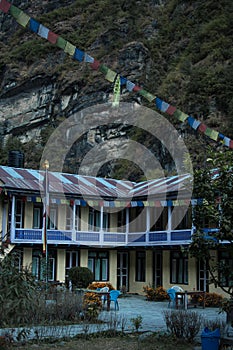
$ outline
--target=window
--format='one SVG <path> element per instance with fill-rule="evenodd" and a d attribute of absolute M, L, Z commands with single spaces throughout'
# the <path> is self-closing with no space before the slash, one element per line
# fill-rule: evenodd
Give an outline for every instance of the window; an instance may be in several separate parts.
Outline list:
<path fill-rule="evenodd" d="M 42 256 L 41 252 L 36 250 L 36 251 L 33 252 L 32 261 L 32 273 L 34 277 L 35 275 L 36 280 L 46 281 L 46 262 L 45 257 Z M 48 281 L 54 281 L 55 279 L 55 258 L 52 252 L 52 254 L 49 255 L 48 260 Z"/>
<path fill-rule="evenodd" d="M 100 212 L 92 208 L 89 208 L 89 218 L 88 223 L 90 232 L 91 231 L 99 231 L 100 225 Z"/>
<path fill-rule="evenodd" d="M 144 251 L 136 252 L 136 281 L 145 282 L 146 263 L 146 252 Z"/>
<path fill-rule="evenodd" d="M 219 254 L 219 279 L 222 285 L 222 286 L 229 287 L 233 286 L 233 272 L 232 274 L 233 268 L 233 258 L 231 253 L 227 251 L 220 251 Z"/>
<path fill-rule="evenodd" d="M 171 260 L 170 275 L 170 282 L 173 284 L 188 284 L 188 258 L 187 256 L 182 254 L 179 252 L 171 252 L 171 257 L 170 262 Z"/>
<path fill-rule="evenodd" d="M 175 216 L 173 213 L 172 216 L 172 225 L 173 229 L 178 230 L 184 229 L 191 228 L 192 224 L 191 219 L 191 208 L 188 208 L 188 211 L 186 207 L 181 206 L 176 208 Z M 173 209 L 174 211 L 174 208 Z"/>
<path fill-rule="evenodd" d="M 48 228 L 51 229 L 56 229 L 57 225 L 57 212 L 56 208 L 50 208 L 49 215 L 49 223 Z"/>
<path fill-rule="evenodd" d="M 79 255 L 77 251 L 66 251 L 66 278 L 68 275 L 68 270 L 73 267 L 79 266 Z"/>
<path fill-rule="evenodd" d="M 124 232 L 126 229 L 126 209 L 124 209 L 119 211 L 118 210 L 117 217 L 117 232 Z"/>
<path fill-rule="evenodd" d="M 89 208 L 89 230 L 92 231 L 99 231 L 101 227 L 101 212 L 92 208 Z M 105 231 L 108 231 L 109 225 L 109 213 L 103 212 L 103 225 L 102 229 Z"/>
<path fill-rule="evenodd" d="M 15 204 L 15 228 L 23 228 L 24 222 L 24 202 L 22 200 L 18 199 L 16 199 Z M 10 208 L 9 215 L 9 226 L 11 226 L 12 219 L 11 216 L 11 210 Z"/>
<path fill-rule="evenodd" d="M 88 268 L 93 272 L 94 276 L 94 280 L 99 281 L 107 281 L 109 273 L 108 274 L 109 265 L 109 261 L 108 252 L 89 252 L 88 257 Z"/>
<path fill-rule="evenodd" d="M 34 207 L 33 212 L 33 228 L 36 229 L 41 229 L 42 227 L 42 207 Z"/>
<path fill-rule="evenodd" d="M 154 207 L 156 208 L 151 208 L 150 213 L 150 218 L 151 226 L 150 230 L 151 232 L 156 231 L 162 231 L 166 230 L 167 223 L 168 219 L 168 212 L 167 207 L 162 208 L 158 208 Z"/>

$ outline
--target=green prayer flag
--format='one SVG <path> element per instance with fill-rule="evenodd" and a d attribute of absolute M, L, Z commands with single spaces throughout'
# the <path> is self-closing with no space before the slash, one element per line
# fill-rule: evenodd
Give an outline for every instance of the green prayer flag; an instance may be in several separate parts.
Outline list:
<path fill-rule="evenodd" d="M 61 37 L 59 36 L 57 40 L 56 45 L 57 46 L 62 49 L 64 50 L 66 46 L 67 41 Z"/>
<path fill-rule="evenodd" d="M 99 71 L 104 74 L 106 75 L 108 70 L 108 67 L 103 64 L 101 64 L 99 68 Z"/>
<path fill-rule="evenodd" d="M 155 96 L 143 89 L 142 89 L 138 91 L 139 94 L 143 96 L 150 102 L 153 102 L 151 101 L 155 100 L 156 96 Z"/>
<path fill-rule="evenodd" d="M 13 17 L 17 19 L 22 11 L 23 10 L 21 10 L 15 6 L 13 5 L 11 5 L 10 9 L 10 13 Z"/>

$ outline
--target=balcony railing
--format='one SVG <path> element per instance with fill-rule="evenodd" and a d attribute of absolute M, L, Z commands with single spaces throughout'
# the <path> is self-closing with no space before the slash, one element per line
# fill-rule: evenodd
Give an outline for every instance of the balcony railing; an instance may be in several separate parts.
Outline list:
<path fill-rule="evenodd" d="M 185 229 L 183 230 L 164 231 L 124 233 L 120 232 L 105 232 L 83 231 L 59 230 L 47 230 L 47 244 L 72 244 L 77 245 L 100 246 L 143 246 L 166 245 L 187 244 L 191 242 L 192 230 L 190 229 Z M 42 229 L 19 229 L 17 228 L 11 236 L 11 243 L 43 243 Z"/>

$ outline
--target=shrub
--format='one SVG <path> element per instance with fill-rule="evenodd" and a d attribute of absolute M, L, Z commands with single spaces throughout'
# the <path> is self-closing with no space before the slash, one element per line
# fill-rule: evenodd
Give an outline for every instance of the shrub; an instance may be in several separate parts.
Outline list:
<path fill-rule="evenodd" d="M 202 323 L 202 316 L 197 314 L 196 312 L 190 312 L 186 310 L 181 310 L 171 311 L 165 310 L 167 311 L 163 311 L 164 318 L 168 329 L 177 339 L 183 338 L 183 339 L 188 341 L 189 342 L 193 342 L 194 339 L 200 330 Z"/>
<path fill-rule="evenodd" d="M 97 289 L 98 288 L 108 287 L 110 291 L 111 290 L 114 290 L 114 288 L 111 283 L 107 282 L 91 282 L 93 283 L 89 284 L 87 288 L 93 290 Z"/>
<path fill-rule="evenodd" d="M 205 306 L 208 307 L 221 307 L 223 299 L 223 296 L 221 294 L 213 293 L 208 293 L 208 291 L 205 295 Z M 203 296 L 199 296 L 198 298 L 198 302 L 201 303 L 203 303 Z"/>
<path fill-rule="evenodd" d="M 169 298 L 167 293 L 165 289 L 162 287 L 161 286 L 159 287 L 154 288 L 150 286 L 146 286 L 142 288 L 144 289 L 143 290 L 146 295 L 148 301 L 161 301 L 168 300 Z"/>
<path fill-rule="evenodd" d="M 93 274 L 91 270 L 90 270 L 86 267 L 73 267 L 69 269 L 68 274 L 68 278 L 72 283 L 72 287 L 82 288 L 86 288 L 93 280 Z"/>

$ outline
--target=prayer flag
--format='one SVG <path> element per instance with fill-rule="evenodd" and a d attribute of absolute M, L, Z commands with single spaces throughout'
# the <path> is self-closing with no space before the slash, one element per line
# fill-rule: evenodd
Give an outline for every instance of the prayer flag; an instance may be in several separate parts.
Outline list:
<path fill-rule="evenodd" d="M 204 132 L 206 131 L 207 127 L 205 124 L 201 123 L 198 129 L 199 131 Z"/>
<path fill-rule="evenodd" d="M 0 11 L 1 9 L 4 13 L 8 13 L 8 10 L 9 12 L 11 6 L 12 6 L 9 2 L 5 0 L 1 0 L 0 3 Z"/>
<path fill-rule="evenodd" d="M 135 85 L 135 84 L 128 80 L 127 79 L 126 86 L 127 90 L 129 91 L 133 91 L 133 89 Z"/>
<path fill-rule="evenodd" d="M 175 113 L 174 111 L 174 116 L 179 120 L 183 122 L 188 118 L 188 115 L 184 113 L 178 109 L 176 109 Z"/>
<path fill-rule="evenodd" d="M 114 82 L 115 79 L 117 75 L 118 74 L 110 69 L 108 69 L 107 74 L 105 76 L 106 80 L 111 81 L 109 82 Z"/>
<path fill-rule="evenodd" d="M 103 64 L 101 64 L 99 68 L 99 71 L 104 74 L 106 75 L 108 70 L 108 67 Z"/>
<path fill-rule="evenodd" d="M 142 88 L 140 86 L 136 85 L 133 87 L 133 91 L 136 92 L 140 91 Z"/>
<path fill-rule="evenodd" d="M 57 39 L 56 45 L 60 48 L 64 50 L 67 42 L 66 40 L 59 36 Z"/>
<path fill-rule="evenodd" d="M 10 14 L 16 19 L 17 19 L 22 11 L 23 10 L 21 10 L 15 6 L 13 5 L 11 5 L 10 10 Z"/>
<path fill-rule="evenodd" d="M 91 56 L 85 53 L 84 58 L 84 62 L 93 63 L 94 62 L 94 58 Z"/>
<path fill-rule="evenodd" d="M 30 21 L 30 17 L 25 13 L 23 11 L 19 14 L 19 18 L 18 16 L 17 21 L 21 26 L 26 27 L 29 21 Z"/>
<path fill-rule="evenodd" d="M 48 38 L 49 29 L 44 26 L 41 24 L 39 25 L 38 34 L 39 36 L 46 39 Z"/>
<path fill-rule="evenodd" d="M 161 107 L 161 111 L 164 112 L 166 112 L 170 105 L 164 101 L 162 101 Z"/>
<path fill-rule="evenodd" d="M 120 76 L 121 84 L 122 85 L 126 85 L 127 79 L 124 77 Z"/>
<path fill-rule="evenodd" d="M 35 20 L 32 18 L 30 18 L 30 22 L 29 26 L 31 31 L 37 33 L 39 29 L 40 23 L 39 23 Z"/>
<path fill-rule="evenodd" d="M 146 98 L 149 102 L 152 102 L 156 97 L 150 93 L 143 89 L 141 89 L 137 92 L 139 92 L 139 94 Z"/>
<path fill-rule="evenodd" d="M 170 115 L 173 115 L 176 110 L 176 107 L 169 105 L 168 109 L 167 109 L 166 113 Z"/>
<path fill-rule="evenodd" d="M 67 40 L 66 45 L 64 51 L 70 55 L 71 56 L 73 56 L 75 52 L 75 46 L 69 42 Z"/>
<path fill-rule="evenodd" d="M 230 142 L 229 147 L 232 148 L 233 148 L 233 140 L 230 140 Z"/>
<path fill-rule="evenodd" d="M 92 69 L 97 70 L 98 70 L 99 66 L 100 66 L 100 62 L 96 60 L 94 60 L 94 62 L 90 65 Z"/>
<path fill-rule="evenodd" d="M 218 134 L 219 139 L 223 140 L 225 136 L 221 133 Z"/>
<path fill-rule="evenodd" d="M 120 77 L 118 74 L 115 80 L 114 88 L 113 103 L 112 102 L 113 107 L 115 107 L 119 106 L 120 96 Z"/>
<path fill-rule="evenodd" d="M 212 129 L 210 134 L 211 135 L 209 135 L 212 140 L 217 141 L 219 133 L 217 131 L 213 130 Z"/>
<path fill-rule="evenodd" d="M 74 59 L 78 60 L 79 62 L 83 61 L 84 56 L 84 52 L 76 48 L 75 51 L 74 55 Z"/>
<path fill-rule="evenodd" d="M 160 110 L 161 110 L 162 100 L 160 98 L 156 97 L 155 103 L 157 108 Z"/>
<path fill-rule="evenodd" d="M 224 145 L 228 146 L 229 148 L 230 144 L 230 139 L 228 137 L 224 137 L 224 140 L 223 141 Z"/>
<path fill-rule="evenodd" d="M 52 44 L 56 44 L 58 37 L 58 35 L 51 31 L 49 31 L 48 36 L 48 41 L 52 43 Z"/>

